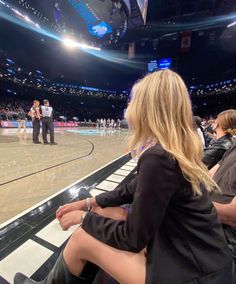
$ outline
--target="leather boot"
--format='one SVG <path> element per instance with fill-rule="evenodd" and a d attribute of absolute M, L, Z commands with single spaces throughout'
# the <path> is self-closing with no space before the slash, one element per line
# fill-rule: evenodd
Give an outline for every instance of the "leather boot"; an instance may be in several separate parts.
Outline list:
<path fill-rule="evenodd" d="M 79 277 L 77 277 L 70 273 L 66 266 L 62 253 L 61 253 L 54 266 L 47 276 L 44 280 L 40 282 L 36 282 L 27 277 L 21 273 L 16 273 L 15 277 L 14 278 L 14 284 L 91 284 L 95 277 L 98 270 L 97 266 L 89 262 L 87 262 L 87 263 Z"/>

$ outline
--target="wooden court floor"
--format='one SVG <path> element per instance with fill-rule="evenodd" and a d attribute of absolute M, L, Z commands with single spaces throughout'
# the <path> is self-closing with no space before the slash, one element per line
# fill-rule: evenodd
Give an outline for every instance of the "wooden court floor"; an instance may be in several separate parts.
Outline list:
<path fill-rule="evenodd" d="M 53 146 L 40 144 L 40 145 L 33 144 L 31 139 L 32 135 L 32 129 L 27 129 L 26 133 L 12 129 L 0 129 L 0 224 L 5 222 L 20 213 L 61 190 L 71 184 L 124 154 L 125 154 L 125 139 L 127 136 L 127 132 L 122 130 L 107 130 L 76 128 L 59 128 L 55 130 L 55 138 L 58 145 Z"/>

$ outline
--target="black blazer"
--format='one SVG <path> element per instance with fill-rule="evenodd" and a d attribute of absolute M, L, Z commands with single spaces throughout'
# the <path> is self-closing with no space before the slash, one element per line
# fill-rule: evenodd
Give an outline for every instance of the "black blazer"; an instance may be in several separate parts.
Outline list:
<path fill-rule="evenodd" d="M 83 221 L 82 228 L 95 238 L 117 249 L 137 253 L 146 247 L 147 251 L 146 284 L 182 284 L 216 273 L 222 277 L 220 270 L 231 264 L 231 256 L 226 243 L 221 226 L 217 219 L 216 211 L 209 198 L 207 191 L 202 186 L 202 197 L 193 196 L 191 185 L 184 177 L 177 163 L 171 155 L 164 150 L 159 144 L 150 148 L 143 153 L 138 162 L 137 169 L 138 173 L 136 177 L 130 184 L 119 187 L 111 192 L 102 193 L 95 198 L 100 207 L 117 206 L 127 203 L 131 204 L 126 221 L 117 221 L 103 217 L 93 212 L 89 212 Z M 217 284 L 222 282 L 213 282 Z"/>
<path fill-rule="evenodd" d="M 234 142 L 232 136 L 227 134 L 228 135 L 225 135 L 219 139 L 213 142 L 209 147 L 204 150 L 204 156 L 203 161 L 206 166 L 210 169 L 220 161 L 226 151 L 232 146 Z"/>

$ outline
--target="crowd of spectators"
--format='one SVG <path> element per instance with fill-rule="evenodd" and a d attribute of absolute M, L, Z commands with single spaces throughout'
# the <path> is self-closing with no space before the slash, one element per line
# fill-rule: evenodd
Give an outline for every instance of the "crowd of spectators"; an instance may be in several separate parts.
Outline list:
<path fill-rule="evenodd" d="M 191 96 L 204 97 L 220 95 L 227 94 L 235 94 L 236 92 L 236 78 L 232 79 L 231 79 L 218 82 L 210 84 L 200 85 L 189 86 L 189 92 Z"/>
<path fill-rule="evenodd" d="M 7 121 L 11 121 L 18 120 L 20 115 L 23 113 L 27 120 L 32 120 L 28 113 L 32 105 L 32 101 L 28 100 L 9 97 L 0 97 L 0 120 Z M 76 122 L 81 121 L 87 123 L 96 122 L 98 127 L 113 128 L 119 127 L 121 122 L 120 118 L 104 118 L 92 119 L 87 116 L 83 117 L 79 117 L 76 111 L 73 107 L 67 109 L 64 107 L 57 104 L 55 108 L 54 115 L 54 121 L 64 121 L 62 122 L 74 121 Z"/>
<path fill-rule="evenodd" d="M 20 100 L 15 100 L 12 98 L 4 98 L 4 99 L 0 97 L 0 120 L 17 120 L 18 116 L 19 113 L 23 112 L 27 115 L 28 112 L 31 106 L 30 107 L 30 103 L 24 100 L 18 99 Z"/>

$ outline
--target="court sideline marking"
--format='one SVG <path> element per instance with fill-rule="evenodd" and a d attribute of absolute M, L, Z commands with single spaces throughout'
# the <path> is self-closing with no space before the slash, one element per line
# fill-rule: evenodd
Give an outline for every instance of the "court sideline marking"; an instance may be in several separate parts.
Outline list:
<path fill-rule="evenodd" d="M 92 145 L 91 149 L 89 153 L 82 156 L 78 157 L 72 159 L 55 165 L 45 168 L 35 172 L 22 176 L 11 180 L 3 183 L 0 183 L 0 187 L 13 182 L 29 177 L 45 171 L 61 166 L 83 158 L 90 156 L 93 152 L 95 147 L 93 142 L 85 138 L 81 138 L 79 139 L 85 140 L 91 144 Z"/>
<path fill-rule="evenodd" d="M 71 187 L 72 187 L 81 181 L 86 178 L 112 163 L 127 155 L 129 153 L 125 153 L 125 154 L 111 161 L 97 169 L 85 176 L 80 179 L 69 185 L 63 189 L 52 195 L 41 201 L 35 205 L 24 211 L 20 213 L 14 217 L 5 222 L 1 224 L 0 225 L 0 229 L 13 222 L 27 213 L 31 211 L 48 201 L 65 191 Z"/>

